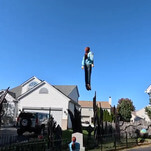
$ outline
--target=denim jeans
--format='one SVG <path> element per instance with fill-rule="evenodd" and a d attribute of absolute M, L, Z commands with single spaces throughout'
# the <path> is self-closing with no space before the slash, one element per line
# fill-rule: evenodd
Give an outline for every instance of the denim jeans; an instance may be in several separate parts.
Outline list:
<path fill-rule="evenodd" d="M 85 84 L 89 84 L 90 86 L 91 82 L 91 71 L 92 67 L 90 63 L 89 65 L 85 65 L 84 70 L 85 68 Z"/>

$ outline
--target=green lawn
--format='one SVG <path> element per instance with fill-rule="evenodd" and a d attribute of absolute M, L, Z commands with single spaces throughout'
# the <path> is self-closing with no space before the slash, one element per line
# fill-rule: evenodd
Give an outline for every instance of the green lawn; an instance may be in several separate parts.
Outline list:
<path fill-rule="evenodd" d="M 83 143 L 86 148 L 86 151 L 100 151 L 101 149 L 101 145 L 97 146 L 96 139 L 95 141 L 93 134 L 94 136 L 93 132 L 91 138 L 88 138 L 88 132 L 85 130 L 83 130 L 84 142 L 85 143 Z M 104 151 L 113 150 L 115 149 L 114 144 L 114 139 L 109 138 L 109 139 L 108 143 L 106 140 L 105 143 L 102 144 L 102 150 Z M 71 142 L 72 130 L 66 130 L 64 131 L 63 132 L 63 139 L 67 139 L 68 142 Z M 117 149 L 119 149 L 126 148 L 126 139 L 121 139 L 121 142 L 117 143 L 116 146 L 117 144 Z M 136 145 L 136 140 L 134 139 L 128 139 L 127 142 L 128 142 L 128 146 L 127 147 L 131 147 Z"/>

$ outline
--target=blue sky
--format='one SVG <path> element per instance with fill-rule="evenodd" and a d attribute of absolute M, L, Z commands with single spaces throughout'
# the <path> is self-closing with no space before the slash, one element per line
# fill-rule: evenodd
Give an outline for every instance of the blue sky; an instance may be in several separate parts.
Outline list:
<path fill-rule="evenodd" d="M 121 98 L 130 98 L 133 102 L 136 109 L 140 109 L 149 104 L 149 97 L 144 92 L 151 83 L 151 71 L 150 67 L 151 49 L 151 1 L 149 0 L 93 0 L 77 0 L 75 1 L 69 0 L 0 0 L 0 52 L 1 57 L 0 62 L 1 68 L 0 89 L 6 88 L 9 86 L 12 88 L 20 84 L 32 76 L 36 76 L 41 79 L 47 81 L 51 84 L 58 85 L 77 85 L 80 93 L 80 100 L 92 100 L 95 90 L 97 93 L 97 101 L 107 101 L 110 95 L 112 98 L 112 104 L 117 105 L 118 100 Z M 85 46 L 89 46 L 94 53 L 94 66 L 92 73 L 92 91 L 88 91 L 85 89 L 84 78 L 84 71 L 80 68 Z"/>

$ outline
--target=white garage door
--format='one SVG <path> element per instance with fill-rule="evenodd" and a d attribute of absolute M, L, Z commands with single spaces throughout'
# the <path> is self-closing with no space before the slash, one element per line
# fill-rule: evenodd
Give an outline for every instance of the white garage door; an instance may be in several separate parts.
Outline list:
<path fill-rule="evenodd" d="M 62 127 L 62 120 L 63 116 L 62 118 L 63 114 L 62 112 L 63 112 L 62 108 L 53 108 L 39 107 L 24 107 L 23 109 L 24 111 L 37 112 L 45 113 L 49 114 L 49 110 L 50 112 L 50 113 L 53 117 L 54 119 L 57 123 L 58 124 Z"/>
<path fill-rule="evenodd" d="M 55 111 L 54 109 L 52 112 L 51 110 L 51 115 L 52 115 L 54 119 L 57 123 L 58 124 L 61 126 L 62 126 L 62 118 L 63 114 L 62 116 L 62 110 L 57 110 Z"/>

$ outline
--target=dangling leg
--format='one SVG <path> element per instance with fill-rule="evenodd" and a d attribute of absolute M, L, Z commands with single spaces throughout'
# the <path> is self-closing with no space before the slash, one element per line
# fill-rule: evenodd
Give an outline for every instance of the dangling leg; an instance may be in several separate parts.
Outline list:
<path fill-rule="evenodd" d="M 88 89 L 91 90 L 91 71 L 92 69 L 91 64 L 87 66 L 88 75 L 88 79 L 87 83 L 88 85 Z"/>
<path fill-rule="evenodd" d="M 87 90 L 89 90 L 88 85 L 88 68 L 86 64 L 84 68 L 85 70 L 85 85 Z"/>

